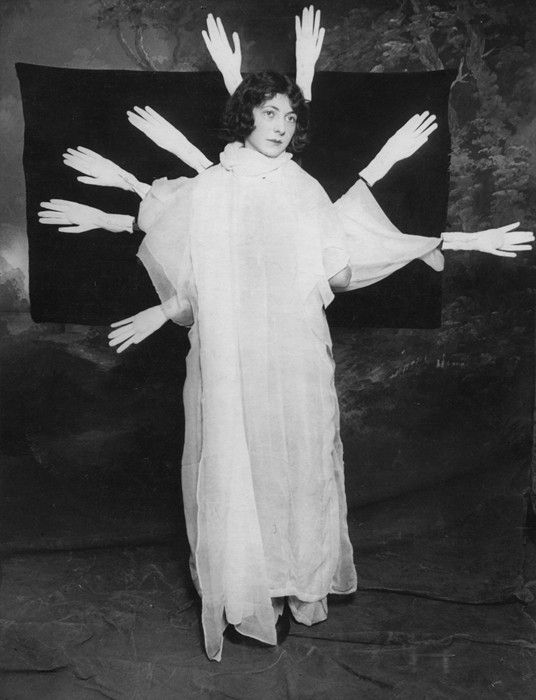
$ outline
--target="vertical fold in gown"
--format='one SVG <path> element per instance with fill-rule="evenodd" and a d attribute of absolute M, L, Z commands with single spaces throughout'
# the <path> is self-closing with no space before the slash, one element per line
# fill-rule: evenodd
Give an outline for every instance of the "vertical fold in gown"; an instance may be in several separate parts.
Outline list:
<path fill-rule="evenodd" d="M 295 619 L 309 625 L 326 619 L 328 593 L 348 594 L 356 589 L 357 580 L 347 526 L 342 453 L 331 343 L 324 310 L 333 298 L 328 279 L 350 263 L 353 288 L 379 280 L 413 258 L 433 256 L 439 240 L 403 235 L 386 219 L 364 184 L 356 186 L 334 206 L 318 183 L 284 154 L 274 160 L 233 143 L 222 152 L 221 163 L 190 180 L 157 181 L 140 207 L 140 227 L 147 232 L 139 253 L 163 302 L 175 294 L 191 304 L 195 321 L 191 328 L 184 397 L 186 422 L 182 474 L 185 515 L 191 550 L 192 576 L 202 598 L 202 619 L 207 653 L 210 659 L 221 659 L 223 631 L 229 622 L 242 633 L 272 645 L 276 643 L 272 598 L 287 597 Z M 360 264 L 360 249 L 376 236 L 376 244 L 370 245 Z"/>

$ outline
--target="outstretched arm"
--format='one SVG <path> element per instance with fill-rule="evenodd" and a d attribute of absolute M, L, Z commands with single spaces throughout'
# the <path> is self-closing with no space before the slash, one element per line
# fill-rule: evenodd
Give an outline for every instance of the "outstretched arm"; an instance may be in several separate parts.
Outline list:
<path fill-rule="evenodd" d="M 110 160 L 87 148 L 80 146 L 75 149 L 69 148 L 63 155 L 63 161 L 66 166 L 85 174 L 76 178 L 80 182 L 91 185 L 114 187 L 137 193 L 142 199 L 150 188 L 150 186 L 137 180 L 137 178 Z"/>
<path fill-rule="evenodd" d="M 113 232 L 126 231 L 132 233 L 135 220 L 133 216 L 107 213 L 92 207 L 71 201 L 59 199 L 52 199 L 47 202 L 41 202 L 42 209 L 38 214 L 40 224 L 59 226 L 59 232 L 80 233 L 96 229 L 103 229 Z"/>
<path fill-rule="evenodd" d="M 221 73 L 223 77 L 225 85 L 231 96 L 242 81 L 241 68 L 241 63 L 242 59 L 239 35 L 234 31 L 232 35 L 234 50 L 231 47 L 221 19 L 218 16 L 215 20 L 213 15 L 209 14 L 207 18 L 207 30 L 202 30 L 202 35 L 203 39 L 212 59 Z"/>
<path fill-rule="evenodd" d="M 316 62 L 320 54 L 325 33 L 325 29 L 320 27 L 320 10 L 315 11 L 312 4 L 309 8 L 305 7 L 302 12 L 301 22 L 299 16 L 295 16 L 296 46 L 296 83 L 300 88 L 306 100 L 310 101 L 312 98 L 312 85 Z"/>
<path fill-rule="evenodd" d="M 535 239 L 532 231 L 518 231 L 520 221 L 511 224 L 496 228 L 471 233 L 459 232 L 446 232 L 441 235 L 443 250 L 473 250 L 503 257 L 516 257 L 518 252 L 532 250 L 532 243 Z"/>
<path fill-rule="evenodd" d="M 170 123 L 149 106 L 142 108 L 136 106 L 133 111 L 127 112 L 129 122 L 140 130 L 158 146 L 172 153 L 199 173 L 211 166 L 212 162 L 177 129 Z"/>
<path fill-rule="evenodd" d="M 360 173 L 361 178 L 371 186 L 387 174 L 394 164 L 412 155 L 427 142 L 428 138 L 437 128 L 436 116 L 426 111 L 421 114 L 417 114 L 412 117 L 399 129 L 388 140 L 374 159 Z"/>
<path fill-rule="evenodd" d="M 171 320 L 180 325 L 187 326 L 193 324 L 193 315 L 191 305 L 186 301 L 180 302 L 178 297 L 174 296 L 162 304 L 144 310 L 133 316 L 111 324 L 112 330 L 108 336 L 110 347 L 119 346 L 116 352 L 121 353 L 131 345 L 139 343 L 161 327 L 166 321 Z"/>

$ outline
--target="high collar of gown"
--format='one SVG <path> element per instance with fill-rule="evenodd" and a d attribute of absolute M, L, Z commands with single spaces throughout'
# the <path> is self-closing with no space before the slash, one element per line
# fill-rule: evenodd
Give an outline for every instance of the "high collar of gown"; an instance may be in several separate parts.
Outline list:
<path fill-rule="evenodd" d="M 227 170 L 237 175 L 253 177 L 262 176 L 280 168 L 292 158 L 292 154 L 285 152 L 274 158 L 266 156 L 255 150 L 246 147 L 242 144 L 238 142 L 233 142 L 228 144 L 220 155 L 220 164 Z"/>

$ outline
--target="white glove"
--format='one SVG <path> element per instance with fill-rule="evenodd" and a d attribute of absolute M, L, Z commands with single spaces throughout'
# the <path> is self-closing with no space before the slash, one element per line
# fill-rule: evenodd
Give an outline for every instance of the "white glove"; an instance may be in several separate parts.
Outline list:
<path fill-rule="evenodd" d="M 207 168 L 212 164 L 199 149 L 194 146 L 181 132 L 149 106 L 142 108 L 136 106 L 133 111 L 127 111 L 128 119 L 131 124 L 140 130 L 157 145 L 175 155 L 199 173 Z"/>
<path fill-rule="evenodd" d="M 139 182 L 135 176 L 121 168 L 111 160 L 107 159 L 87 148 L 79 146 L 76 150 L 68 147 L 67 152 L 63 154 L 63 161 L 65 165 L 85 174 L 77 177 L 77 181 L 90 185 L 116 187 L 125 190 L 140 193 L 144 187 L 149 188 L 149 186 Z"/>
<path fill-rule="evenodd" d="M 314 76 L 315 64 L 320 54 L 325 33 L 325 29 L 320 27 L 320 10 L 314 11 L 313 4 L 308 8 L 304 8 L 302 14 L 301 23 L 299 16 L 295 16 L 296 45 L 295 49 L 296 55 L 296 83 L 301 89 L 306 100 L 311 100 L 312 96 L 312 84 Z"/>
<path fill-rule="evenodd" d="M 530 243 L 534 241 L 534 234 L 530 231 L 517 231 L 519 221 L 505 226 L 473 233 L 457 232 L 450 232 L 442 233 L 443 249 L 460 250 L 474 250 L 502 257 L 516 257 L 517 252 L 532 250 Z"/>
<path fill-rule="evenodd" d="M 241 68 L 242 59 L 239 35 L 234 31 L 232 35 L 234 47 L 234 52 L 231 48 L 222 21 L 218 16 L 215 20 L 212 14 L 209 14 L 207 18 L 207 30 L 203 30 L 202 35 L 203 39 L 212 59 L 221 73 L 223 77 L 225 85 L 231 96 L 242 81 Z"/>
<path fill-rule="evenodd" d="M 387 174 L 394 164 L 414 154 L 427 141 L 429 136 L 437 129 L 436 116 L 426 111 L 421 114 L 417 114 L 412 117 L 387 141 L 378 154 L 360 174 L 367 183 L 372 185 Z"/>
<path fill-rule="evenodd" d="M 144 310 L 133 316 L 111 324 L 111 327 L 115 329 L 107 336 L 110 339 L 109 346 L 114 347 L 118 345 L 117 353 L 121 353 L 130 345 L 139 343 L 161 327 L 168 320 L 161 306 L 155 306 Z"/>
<path fill-rule="evenodd" d="M 134 217 L 120 214 L 109 214 L 93 207 L 62 199 L 52 199 L 48 202 L 40 202 L 43 210 L 38 212 L 39 222 L 42 224 L 60 226 L 59 232 L 80 233 L 101 228 L 114 232 L 127 231 L 132 232 Z"/>

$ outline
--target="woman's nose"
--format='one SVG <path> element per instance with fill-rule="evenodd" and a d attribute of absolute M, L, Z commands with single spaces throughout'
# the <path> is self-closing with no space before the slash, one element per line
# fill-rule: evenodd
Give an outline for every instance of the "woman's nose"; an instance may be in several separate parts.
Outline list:
<path fill-rule="evenodd" d="M 286 129 L 285 123 L 282 119 L 281 121 L 277 122 L 274 127 L 276 132 L 284 136 Z"/>

